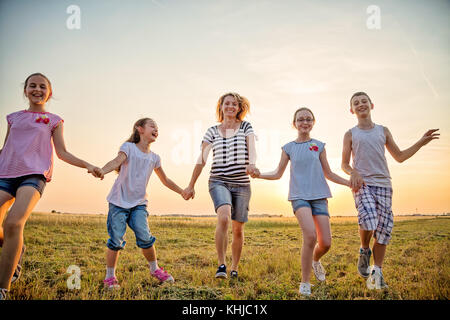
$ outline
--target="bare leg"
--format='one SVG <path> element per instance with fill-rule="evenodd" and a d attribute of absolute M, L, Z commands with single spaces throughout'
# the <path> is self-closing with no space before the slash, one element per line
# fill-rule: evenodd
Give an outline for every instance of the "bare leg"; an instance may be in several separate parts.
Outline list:
<path fill-rule="evenodd" d="M 242 251 L 244 240 L 244 223 L 236 221 L 232 221 L 232 232 L 233 236 L 232 249 L 232 263 L 231 270 L 233 270 L 237 271 Z"/>
<path fill-rule="evenodd" d="M 315 225 L 312 215 L 311 208 L 307 207 L 301 207 L 295 212 L 295 216 L 296 216 L 302 230 L 303 236 L 303 243 L 301 255 L 302 275 L 302 282 L 309 283 L 311 274 L 312 265 L 313 253 L 317 240 Z"/>
<path fill-rule="evenodd" d="M 17 189 L 16 200 L 7 217 L 4 224 L 4 240 L 2 254 L 0 258 L 0 288 L 9 289 L 14 270 L 18 262 L 23 244 L 23 230 L 26 222 L 33 209 L 40 198 L 40 193 L 34 188 L 30 186 L 24 186 Z"/>
<path fill-rule="evenodd" d="M 366 249 L 370 247 L 370 241 L 372 237 L 374 231 L 368 230 L 359 229 L 360 238 L 361 242 L 361 247 L 364 249 Z"/>
<path fill-rule="evenodd" d="M 325 215 L 316 215 L 312 217 L 314 218 L 315 225 L 317 232 L 317 236 L 318 242 L 314 249 L 313 258 L 314 261 L 319 261 L 322 256 L 328 252 L 331 246 L 331 230 L 329 221 L 329 217 Z"/>
<path fill-rule="evenodd" d="M 374 265 L 375 265 L 381 268 L 383 263 L 386 251 L 387 245 L 380 244 L 375 240 L 373 247 L 373 251 Z"/>
<path fill-rule="evenodd" d="M 8 193 L 1 190 L 0 191 L 0 246 L 1 248 L 3 244 L 4 234 L 2 224 L 8 210 L 14 202 L 14 198 Z"/>
<path fill-rule="evenodd" d="M 119 255 L 119 251 L 112 250 L 108 248 L 107 249 L 106 260 L 106 264 L 108 268 L 115 268 L 117 264 Z"/>
<path fill-rule="evenodd" d="M 144 249 L 142 249 L 142 252 L 144 256 L 148 262 L 152 262 L 157 260 L 156 251 L 154 244 L 152 247 Z"/>
<path fill-rule="evenodd" d="M 231 205 L 223 205 L 217 209 L 217 213 L 218 219 L 216 227 L 215 237 L 215 241 L 218 258 L 219 265 L 226 264 L 226 254 L 228 242 L 228 228 L 229 222 L 231 215 Z"/>

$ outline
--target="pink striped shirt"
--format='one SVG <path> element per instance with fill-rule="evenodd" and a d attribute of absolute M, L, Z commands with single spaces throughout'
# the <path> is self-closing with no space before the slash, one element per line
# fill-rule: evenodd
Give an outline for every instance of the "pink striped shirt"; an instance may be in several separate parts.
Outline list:
<path fill-rule="evenodd" d="M 13 178 L 33 174 L 43 174 L 46 178 L 47 182 L 51 181 L 53 166 L 53 146 L 52 135 L 54 130 L 63 119 L 56 115 L 48 112 L 35 112 L 24 110 L 7 115 L 7 121 L 10 127 L 9 135 L 0 155 L 0 178 Z"/>

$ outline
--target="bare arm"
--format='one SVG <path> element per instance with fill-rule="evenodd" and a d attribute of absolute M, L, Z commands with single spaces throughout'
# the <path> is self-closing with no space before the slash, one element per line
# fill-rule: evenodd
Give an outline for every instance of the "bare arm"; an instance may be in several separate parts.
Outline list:
<path fill-rule="evenodd" d="M 0 153 L 1 153 L 4 147 L 9 136 L 10 130 L 10 124 L 8 123 L 6 136 L 5 137 L 4 143 L 2 149 L 0 149 Z"/>
<path fill-rule="evenodd" d="M 70 164 L 81 168 L 85 168 L 96 177 L 100 177 L 100 169 L 83 160 L 76 157 L 67 151 L 64 140 L 63 135 L 63 123 L 60 123 L 56 128 L 53 133 L 53 140 L 55 148 L 56 153 L 58 158 Z"/>
<path fill-rule="evenodd" d="M 281 178 L 286 168 L 289 161 L 289 157 L 283 149 L 282 151 L 280 161 L 278 167 L 274 170 L 270 172 L 260 174 L 255 176 L 255 177 L 268 180 L 277 180 Z"/>
<path fill-rule="evenodd" d="M 246 169 L 247 174 L 252 174 L 255 172 L 256 156 L 256 152 L 255 135 L 251 134 L 246 137 L 246 139 L 249 157 L 249 164 Z"/>
<path fill-rule="evenodd" d="M 426 132 L 415 144 L 408 148 L 404 150 L 400 150 L 400 149 L 395 142 L 391 133 L 388 128 L 384 127 L 384 131 L 386 138 L 386 147 L 389 152 L 396 161 L 400 163 L 408 159 L 414 155 L 419 149 L 429 143 L 431 140 L 438 139 L 440 134 L 434 132 L 440 129 L 431 129 Z"/>
<path fill-rule="evenodd" d="M 208 156 L 210 151 L 213 145 L 207 142 L 203 142 L 201 147 L 202 149 L 201 153 L 194 168 L 192 175 L 191 180 L 187 188 L 183 190 L 183 191 L 182 195 L 185 200 L 187 200 L 191 198 L 193 199 L 195 195 L 195 184 L 203 169 L 207 161 Z"/>
<path fill-rule="evenodd" d="M 350 181 L 341 177 L 333 172 L 332 172 L 327 159 L 326 152 L 325 148 L 324 148 L 319 157 L 326 180 L 327 179 L 335 183 L 344 185 L 349 186 L 350 186 Z"/>
<path fill-rule="evenodd" d="M 162 170 L 162 165 L 154 170 L 155 172 L 158 176 L 160 180 L 166 187 L 179 194 L 182 194 L 183 190 L 179 186 L 166 176 L 166 175 L 163 169 Z"/>
<path fill-rule="evenodd" d="M 102 173 L 102 180 L 104 175 L 112 171 L 117 169 L 124 163 L 127 158 L 127 156 L 124 152 L 120 151 L 119 152 L 117 156 L 117 157 L 110 161 L 101 169 Z"/>
<path fill-rule="evenodd" d="M 345 133 L 344 137 L 343 146 L 342 159 L 341 166 L 342 170 L 350 176 L 350 185 L 351 189 L 355 192 L 359 190 L 361 186 L 365 184 L 363 179 L 355 169 L 350 166 L 350 162 L 352 149 L 352 136 L 350 130 Z"/>

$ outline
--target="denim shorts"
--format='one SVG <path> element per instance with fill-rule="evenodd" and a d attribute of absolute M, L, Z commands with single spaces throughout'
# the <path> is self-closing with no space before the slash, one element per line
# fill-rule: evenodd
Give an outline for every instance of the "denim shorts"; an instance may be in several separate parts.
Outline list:
<path fill-rule="evenodd" d="M 46 185 L 46 179 L 44 175 L 38 174 L 28 175 L 19 177 L 11 178 L 0 178 L 0 190 L 4 191 L 10 194 L 15 198 L 18 189 L 23 186 L 30 186 L 36 189 L 40 194 L 42 196 L 44 189 Z"/>
<path fill-rule="evenodd" d="M 146 209 L 146 205 L 141 205 L 128 209 L 121 208 L 109 202 L 109 210 L 107 220 L 107 226 L 109 237 L 110 237 L 107 242 L 107 247 L 112 250 L 117 251 L 123 249 L 126 243 L 124 237 L 127 225 L 134 231 L 136 239 L 136 243 L 139 248 L 146 249 L 152 247 L 156 239 L 156 238 L 152 236 L 149 229 L 147 217 L 148 217 L 148 213 Z"/>
<path fill-rule="evenodd" d="M 213 180 L 209 180 L 209 192 L 213 201 L 216 213 L 217 213 L 218 208 L 224 205 L 231 205 L 231 219 L 243 223 L 248 221 L 249 201 L 250 201 L 251 193 L 250 185 L 241 185 L 225 182 Z"/>
<path fill-rule="evenodd" d="M 303 207 L 307 207 L 311 208 L 312 212 L 312 215 L 325 215 L 329 216 L 328 205 L 328 200 L 326 199 L 309 200 L 295 199 L 297 200 L 292 200 L 291 202 L 293 209 L 294 214 L 299 208 Z"/>

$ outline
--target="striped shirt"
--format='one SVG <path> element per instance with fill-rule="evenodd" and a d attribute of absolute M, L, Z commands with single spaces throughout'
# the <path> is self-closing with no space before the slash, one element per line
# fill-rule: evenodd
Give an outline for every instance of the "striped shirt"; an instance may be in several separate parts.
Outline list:
<path fill-rule="evenodd" d="M 219 130 L 218 125 L 210 127 L 204 136 L 203 141 L 212 144 L 213 156 L 213 161 L 210 173 L 210 180 L 220 181 L 225 182 L 243 185 L 250 185 L 250 180 L 246 172 L 246 167 L 249 163 L 248 145 L 247 147 L 246 137 L 254 133 L 251 124 L 246 121 L 242 121 L 238 130 L 235 135 L 227 138 L 223 137 Z"/>

